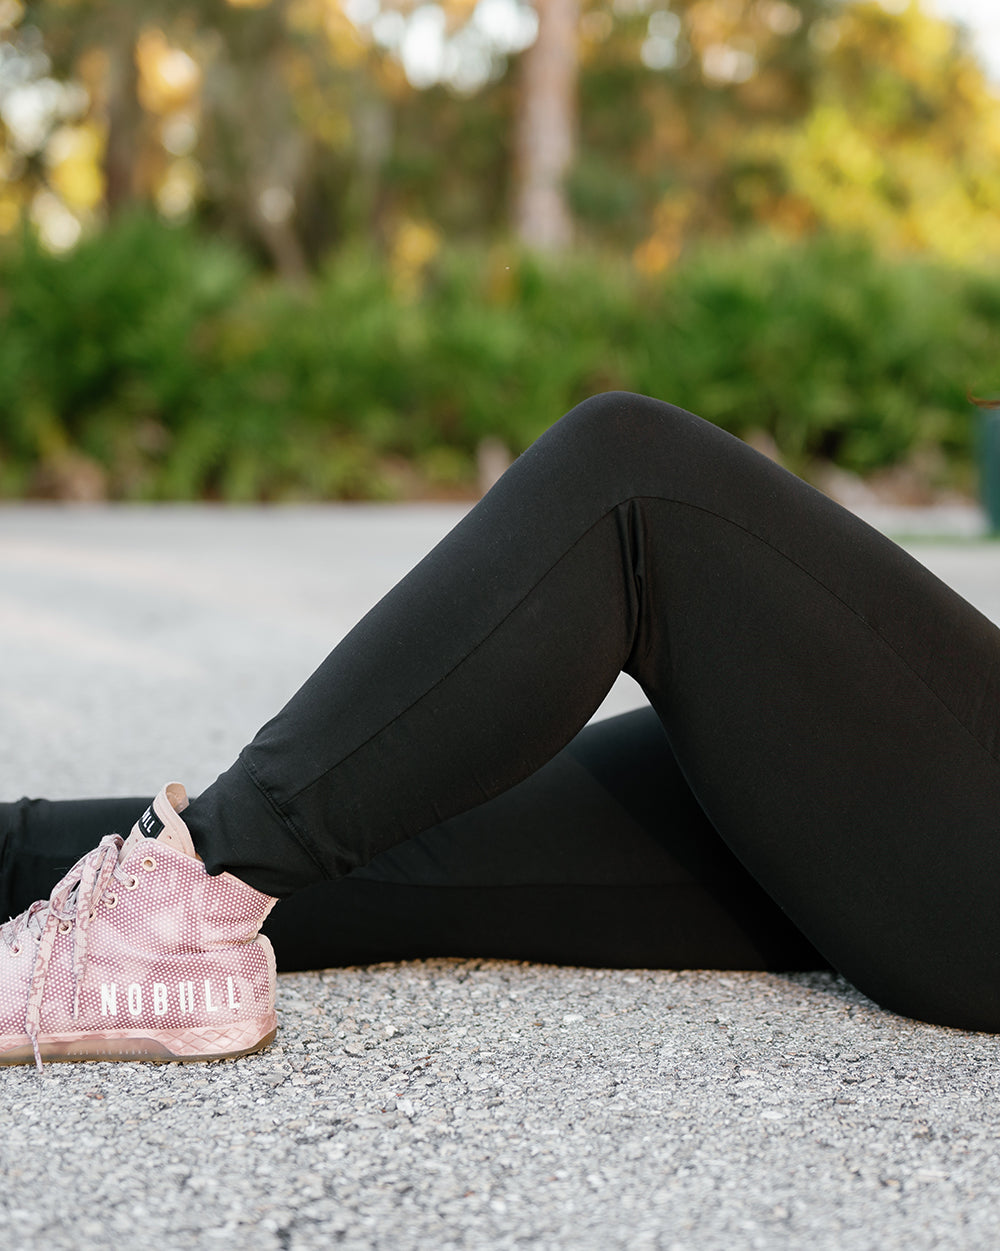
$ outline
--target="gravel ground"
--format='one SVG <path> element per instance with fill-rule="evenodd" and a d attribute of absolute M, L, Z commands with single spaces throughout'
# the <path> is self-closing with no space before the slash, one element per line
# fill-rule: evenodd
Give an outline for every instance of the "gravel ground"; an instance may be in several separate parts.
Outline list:
<path fill-rule="evenodd" d="M 210 1066 L 68 1065 L 0 1072 L 5 1133 L 0 1150 L 0 1248 L 57 1251 L 105 1243 L 121 1248 L 490 1248 L 633 1249 L 995 1247 L 1000 1237 L 999 1038 L 918 1024 L 886 1013 L 832 975 L 583 970 L 501 962 L 432 961 L 281 977 L 279 1039 L 265 1055 Z M 154 792 L 170 773 L 199 791 L 365 609 L 458 515 L 453 507 L 220 510 L 193 508 L 73 510 L 41 507 L 0 509 L 0 797 Z M 1000 620 L 1000 550 L 994 544 L 921 540 L 907 545 L 995 619 Z M 933 518 L 894 514 L 878 522 L 908 534 L 934 534 Z M 635 687 L 623 683 L 605 711 L 639 702 Z M 949 533 L 974 532 L 975 518 L 941 519 Z"/>

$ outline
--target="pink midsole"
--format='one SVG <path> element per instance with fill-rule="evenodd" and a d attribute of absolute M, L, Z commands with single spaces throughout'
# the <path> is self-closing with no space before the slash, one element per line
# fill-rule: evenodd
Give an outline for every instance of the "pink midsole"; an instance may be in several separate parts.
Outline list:
<path fill-rule="evenodd" d="M 273 1038 L 276 1027 L 276 1017 L 273 1012 L 259 1018 L 220 1026 L 209 1026 L 172 1030 L 143 1029 L 69 1032 L 40 1035 L 39 1044 L 42 1059 L 119 1059 L 128 1060 L 211 1059 L 238 1056 L 263 1047 Z M 33 1062 L 34 1055 L 30 1041 L 24 1034 L 0 1038 L 0 1065 Z"/>

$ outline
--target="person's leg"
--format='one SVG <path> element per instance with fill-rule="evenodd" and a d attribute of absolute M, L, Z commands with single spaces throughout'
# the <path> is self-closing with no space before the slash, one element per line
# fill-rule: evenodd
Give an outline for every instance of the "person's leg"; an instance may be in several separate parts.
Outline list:
<path fill-rule="evenodd" d="M 587 726 L 557 757 L 514 788 L 381 854 L 366 867 L 335 881 L 322 881 L 279 902 L 262 927 L 274 946 L 279 971 L 436 956 L 494 957 L 609 967 L 776 969 L 820 968 L 825 962 L 746 872 L 713 830 L 680 773 L 656 714 L 649 707 Z M 0 918 L 20 912 L 34 900 L 47 897 L 54 883 L 107 832 L 127 832 L 149 799 L 0 802 Z"/>
<path fill-rule="evenodd" d="M 364 619 L 189 813 L 205 861 L 273 895 L 348 872 L 408 836 L 508 789 L 557 753 L 583 725 L 621 668 L 638 678 L 664 723 L 678 762 L 709 819 L 754 876 L 834 965 L 884 1005 L 928 1020 L 1000 1029 L 1000 915 L 1000 784 L 995 753 L 1000 722 L 1000 634 L 987 620 L 889 541 L 737 440 L 680 409 L 622 393 L 586 402 L 545 434 L 455 530 Z"/>
<path fill-rule="evenodd" d="M 714 831 L 683 779 L 655 713 L 647 708 L 586 727 L 564 750 L 527 779 L 497 797 L 380 853 L 369 865 L 336 880 L 319 882 L 278 903 L 264 927 L 276 949 L 279 970 L 438 956 L 491 957 L 605 967 L 704 968 L 789 970 L 826 968 L 826 962 L 747 873 Z"/>

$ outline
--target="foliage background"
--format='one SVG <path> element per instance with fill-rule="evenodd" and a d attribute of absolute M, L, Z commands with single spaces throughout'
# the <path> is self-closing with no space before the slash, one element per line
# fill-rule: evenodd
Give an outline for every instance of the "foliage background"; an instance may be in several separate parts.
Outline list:
<path fill-rule="evenodd" d="M 820 477 L 823 464 L 907 482 L 913 494 L 971 486 L 973 431 L 966 391 L 1000 384 L 1000 106 L 961 31 L 909 4 L 830 0 L 592 0 L 573 13 L 573 151 L 556 188 L 573 230 L 569 247 L 528 239 L 515 210 L 531 158 L 520 121 L 549 0 L 530 11 L 510 0 L 504 28 L 493 0 L 412 6 L 350 0 L 210 0 L 168 5 L 149 0 L 0 1 L 0 495 L 84 498 L 384 498 L 473 492 L 487 439 L 516 454 L 561 412 L 594 390 L 622 387 L 665 396 L 776 452 L 797 471 Z M 414 62 L 412 32 L 437 21 L 437 61 Z"/>

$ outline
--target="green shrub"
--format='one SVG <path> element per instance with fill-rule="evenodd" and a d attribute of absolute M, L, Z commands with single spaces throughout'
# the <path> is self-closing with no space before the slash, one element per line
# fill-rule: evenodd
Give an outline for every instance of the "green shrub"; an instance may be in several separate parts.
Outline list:
<path fill-rule="evenodd" d="M 129 494 L 147 485 L 169 454 L 173 432 L 197 413 L 199 393 L 212 366 L 214 322 L 241 299 L 250 273 L 245 260 L 231 250 L 136 215 L 60 257 L 47 254 L 29 234 L 0 254 L 0 451 L 24 469 L 74 448 L 114 471 L 120 465 L 128 480 L 112 483 L 113 494 Z"/>
<path fill-rule="evenodd" d="M 973 448 L 966 388 L 986 390 L 1000 382 L 1000 273 L 959 271 L 921 260 L 889 261 L 856 241 L 826 237 L 791 246 L 757 238 L 693 253 L 661 280 L 643 279 L 624 258 L 577 253 L 556 262 L 523 255 L 511 246 L 443 250 L 414 286 L 401 287 L 385 259 L 355 247 L 338 252 L 309 284 L 293 288 L 257 274 L 233 248 L 145 217 L 125 218 L 65 256 L 52 257 L 26 237 L 0 251 L 0 494 L 62 493 L 61 475 L 86 465 L 112 498 L 257 499 L 384 498 L 416 490 L 472 487 L 475 447 L 490 434 L 518 453 L 565 410 L 595 390 L 626 388 L 658 395 L 701 413 L 740 435 L 766 430 L 795 469 L 823 457 L 862 473 L 941 447 L 953 478 L 967 474 Z"/>
<path fill-rule="evenodd" d="M 981 330 L 967 300 L 968 278 L 950 269 L 915 261 L 889 263 L 859 243 L 833 238 L 795 248 L 755 245 L 694 258 L 674 279 L 668 345 L 677 363 L 649 376 L 654 389 L 672 380 L 681 398 L 741 436 L 756 426 L 771 433 L 787 458 L 798 465 L 820 455 L 860 473 L 897 461 L 926 443 L 941 444 L 952 455 L 969 455 L 967 388 L 990 362 L 978 362 L 975 344 Z"/>

